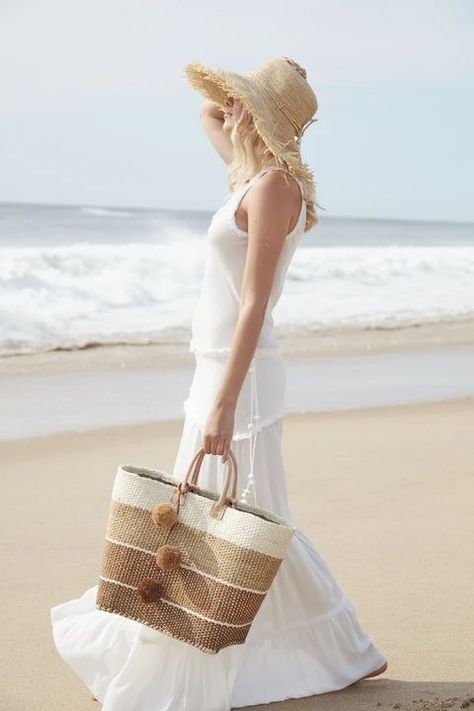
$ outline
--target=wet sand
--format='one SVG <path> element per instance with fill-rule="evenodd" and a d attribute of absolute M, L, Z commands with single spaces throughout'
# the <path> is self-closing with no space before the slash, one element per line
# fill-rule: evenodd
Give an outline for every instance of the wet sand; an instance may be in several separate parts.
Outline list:
<path fill-rule="evenodd" d="M 3 406 L 0 410 L 0 440 L 48 435 L 64 432 L 83 432 L 96 428 L 180 419 L 184 416 L 183 404 L 191 385 L 195 364 L 194 355 L 176 346 L 127 346 L 101 347 L 77 351 L 55 352 L 0 359 L 0 391 Z M 474 396 L 474 345 L 464 332 L 465 341 L 449 340 L 445 343 L 405 342 L 402 349 L 400 334 L 398 348 L 389 348 L 390 341 L 385 341 L 384 347 L 347 350 L 341 342 L 338 353 L 324 352 L 324 344 L 306 338 L 306 353 L 296 342 L 282 346 L 287 375 L 285 409 L 287 413 L 320 412 L 446 400 Z"/>
<path fill-rule="evenodd" d="M 392 327 L 377 326 L 372 328 L 356 329 L 348 327 L 317 330 L 311 333 L 297 329 L 275 330 L 283 355 L 292 358 L 312 358 L 316 356 L 349 355 L 435 349 L 439 347 L 455 349 L 474 346 L 474 318 L 460 317 L 451 321 Z M 189 338 L 181 342 L 138 345 L 122 344 L 89 346 L 81 349 L 48 351 L 22 355 L 8 355 L 0 357 L 0 375 L 71 372 L 96 370 L 105 371 L 126 368 L 159 368 L 174 367 L 189 364 L 192 360 L 188 350 Z"/>

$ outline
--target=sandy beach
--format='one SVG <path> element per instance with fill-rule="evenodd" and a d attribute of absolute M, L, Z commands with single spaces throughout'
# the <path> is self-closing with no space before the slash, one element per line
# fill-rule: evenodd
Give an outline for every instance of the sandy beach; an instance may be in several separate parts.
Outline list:
<path fill-rule="evenodd" d="M 474 574 L 472 561 L 474 480 L 473 398 L 433 403 L 285 416 L 283 443 L 290 501 L 298 526 L 307 533 L 358 610 L 359 620 L 387 657 L 388 669 L 381 677 L 360 682 L 341 691 L 271 705 L 283 711 L 324 710 L 408 709 L 417 710 L 474 708 Z M 0 442 L 3 470 L 2 525 L 3 582 L 2 587 L 3 628 L 0 708 L 10 711 L 81 711 L 100 707 L 56 653 L 50 635 L 49 609 L 52 605 L 78 596 L 97 579 L 112 481 L 118 464 L 133 463 L 170 470 L 181 431 L 181 421 L 97 429 L 92 431 Z"/>

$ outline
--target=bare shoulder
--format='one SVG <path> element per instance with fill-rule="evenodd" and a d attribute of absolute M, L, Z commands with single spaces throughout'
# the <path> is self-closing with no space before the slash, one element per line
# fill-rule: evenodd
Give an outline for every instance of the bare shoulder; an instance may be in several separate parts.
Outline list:
<path fill-rule="evenodd" d="M 295 178 L 284 171 L 271 169 L 263 174 L 245 194 L 242 201 L 235 214 L 237 226 L 253 234 L 280 234 L 283 238 L 292 231 L 296 224 L 301 210 L 302 200 L 301 190 Z"/>
<path fill-rule="evenodd" d="M 300 212 L 302 196 L 300 188 L 295 178 L 284 171 L 271 169 L 261 176 L 247 193 L 244 199 L 247 198 L 244 206 L 249 220 L 268 221 L 274 226 L 283 225 L 293 227 Z"/>
<path fill-rule="evenodd" d="M 260 202 L 273 206 L 282 205 L 291 210 L 298 209 L 301 202 L 301 192 L 298 184 L 295 178 L 284 171 L 271 169 L 258 179 L 253 187 L 249 192 L 249 202 L 255 203 Z"/>

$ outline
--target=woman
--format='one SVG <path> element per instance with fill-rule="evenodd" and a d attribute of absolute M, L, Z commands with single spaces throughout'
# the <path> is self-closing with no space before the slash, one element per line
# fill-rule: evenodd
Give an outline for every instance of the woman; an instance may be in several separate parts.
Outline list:
<path fill-rule="evenodd" d="M 190 350 L 194 353 L 196 366 L 188 397 L 184 404 L 185 418 L 173 474 L 182 481 L 193 456 L 201 446 L 206 452 L 199 474 L 199 486 L 220 491 L 230 448 L 238 461 L 238 498 L 274 512 L 294 524 L 288 501 L 281 446 L 285 385 L 285 367 L 273 329 L 272 311 L 281 293 L 287 268 L 301 236 L 318 222 L 313 177 L 300 155 L 301 136 L 318 108 L 304 69 L 287 57 L 272 60 L 245 76 L 191 62 L 185 66 L 187 80 L 206 98 L 200 115 L 208 138 L 229 168 L 230 197 L 214 215 L 207 234 L 207 257 L 202 289 L 193 320 Z M 57 606 L 51 610 L 54 639 L 59 652 L 109 711 L 218 711 L 333 691 L 384 672 L 388 663 L 357 622 L 355 608 L 307 537 L 297 528 L 286 554 L 243 644 L 230 645 L 212 656 L 139 623 L 95 608 L 96 586 L 80 598 Z"/>

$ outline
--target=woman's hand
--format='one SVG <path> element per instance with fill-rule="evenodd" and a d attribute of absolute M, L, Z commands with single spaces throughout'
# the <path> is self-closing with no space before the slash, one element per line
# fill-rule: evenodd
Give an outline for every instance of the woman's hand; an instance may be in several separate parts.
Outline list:
<path fill-rule="evenodd" d="M 223 121 L 224 110 L 217 104 L 211 100 L 207 99 L 202 102 L 200 109 L 201 115 L 206 115 L 210 117 L 216 119 Z"/>
<path fill-rule="evenodd" d="M 207 418 L 203 435 L 203 446 L 206 453 L 210 453 L 218 455 L 222 455 L 222 463 L 227 460 L 234 430 L 235 410 L 235 405 L 216 403 L 212 408 Z"/>

